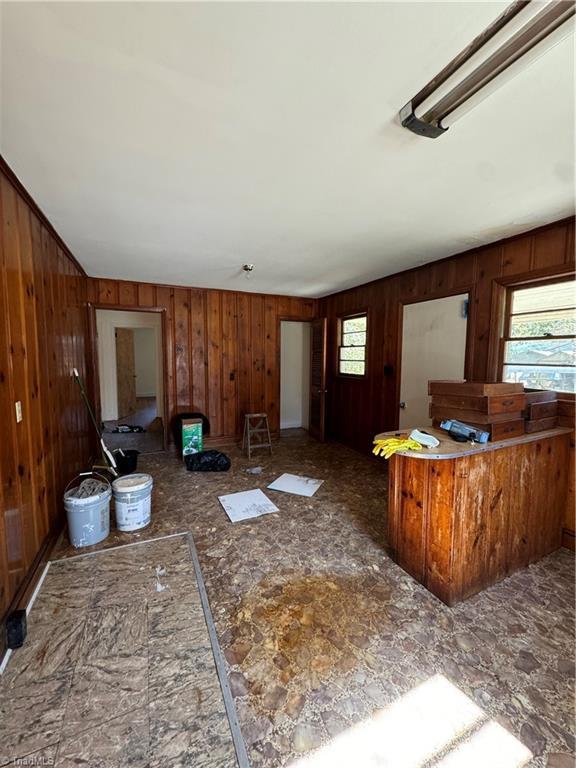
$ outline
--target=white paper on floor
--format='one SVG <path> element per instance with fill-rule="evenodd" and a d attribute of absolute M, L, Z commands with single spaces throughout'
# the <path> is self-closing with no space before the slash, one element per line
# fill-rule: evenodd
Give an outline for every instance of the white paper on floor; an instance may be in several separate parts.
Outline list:
<path fill-rule="evenodd" d="M 269 489 L 309 497 L 313 496 L 323 482 L 323 480 L 319 480 L 287 473 L 285 473 L 267 486 Z"/>
<path fill-rule="evenodd" d="M 267 497 L 260 489 L 252 490 L 230 494 L 218 497 L 231 522 L 236 522 L 279 511 L 279 510 Z"/>

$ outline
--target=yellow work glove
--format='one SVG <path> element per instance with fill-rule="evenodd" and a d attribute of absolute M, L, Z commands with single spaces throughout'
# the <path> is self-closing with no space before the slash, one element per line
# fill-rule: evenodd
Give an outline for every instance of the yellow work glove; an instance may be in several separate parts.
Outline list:
<path fill-rule="evenodd" d="M 409 438 L 396 438 L 392 437 L 387 439 L 374 440 L 373 454 L 377 456 L 383 456 L 386 460 L 397 451 L 414 450 L 421 450 L 421 444 L 414 440 Z"/>

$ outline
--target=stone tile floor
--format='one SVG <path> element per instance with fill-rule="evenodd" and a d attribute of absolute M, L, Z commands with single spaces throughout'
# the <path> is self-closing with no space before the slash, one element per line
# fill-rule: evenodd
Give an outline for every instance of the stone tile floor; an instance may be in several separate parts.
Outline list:
<path fill-rule="evenodd" d="M 0 681 L 0 765 L 119 766 L 236 766 L 236 759 L 186 535 L 52 563 L 29 615 L 29 634 L 25 646 L 13 654 Z"/>
<path fill-rule="evenodd" d="M 139 534 L 112 533 L 99 549 L 182 531 L 192 531 L 228 672 L 242 732 L 252 765 L 270 767 L 295 763 L 318 748 L 310 767 L 325 765 L 331 744 L 344 745 L 385 712 L 407 711 L 407 704 L 438 679 L 476 706 L 488 728 L 499 725 L 533 752 L 532 760 L 507 758 L 503 747 L 497 759 L 483 759 L 476 730 L 465 731 L 468 739 L 447 740 L 411 762 L 409 745 L 425 743 L 424 733 L 432 715 L 415 706 L 403 754 L 392 758 L 380 743 L 378 754 L 369 765 L 398 767 L 439 765 L 567 768 L 574 765 L 574 557 L 563 549 L 455 607 L 448 608 L 394 564 L 385 553 L 386 486 L 385 465 L 334 444 L 321 445 L 304 437 L 281 438 L 272 457 L 260 452 L 249 463 L 235 447 L 228 451 L 234 466 L 228 474 L 188 474 L 179 460 L 165 453 L 145 457 L 140 466 L 155 478 L 153 522 Z M 220 494 L 265 486 L 283 471 L 324 479 L 324 483 L 312 499 L 268 492 L 281 512 L 242 523 L 230 525 L 216 497 Z M 62 682 L 66 676 L 66 653 L 46 654 L 46 663 L 61 670 L 52 677 Z M 113 583 L 95 583 L 94 605 L 105 605 L 115 588 Z M 62 690 L 48 687 L 45 693 L 35 687 L 38 696 L 53 696 L 55 705 L 50 717 L 57 720 Z M 186 723 L 173 720 L 174 739 L 186 739 Z M 101 738 L 93 727 L 93 750 L 105 735 L 110 757 L 114 747 L 104 728 Z M 64 540 L 53 556 L 58 559 L 76 553 Z M 261 464 L 262 475 L 248 475 L 245 468 Z M 443 712 L 441 697 L 433 697 L 434 709 Z M 121 734 L 131 720 L 115 721 Z M 128 688 L 122 695 L 137 701 L 137 693 Z M 205 765 L 220 766 L 217 756 Z M 81 601 L 82 580 L 77 587 Z"/>

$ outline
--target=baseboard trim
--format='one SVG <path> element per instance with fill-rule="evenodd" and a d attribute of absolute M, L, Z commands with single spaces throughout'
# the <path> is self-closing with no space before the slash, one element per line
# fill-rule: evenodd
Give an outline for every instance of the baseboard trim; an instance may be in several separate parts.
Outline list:
<path fill-rule="evenodd" d="M 34 598 L 41 579 L 42 579 L 52 551 L 63 530 L 64 524 L 64 518 L 59 518 L 52 527 L 29 569 L 26 576 L 20 585 L 5 613 L 0 619 L 0 664 L 2 664 L 7 650 L 5 623 L 9 614 L 18 609 L 28 609 L 29 605 Z"/>
<path fill-rule="evenodd" d="M 240 444 L 242 441 L 242 435 L 231 435 L 227 436 L 205 436 L 203 439 L 203 444 L 205 448 L 213 448 L 234 446 Z M 280 431 L 275 432 L 271 430 L 271 438 L 276 439 L 280 438 Z"/>
<path fill-rule="evenodd" d="M 206 450 L 206 448 L 213 449 L 211 448 L 226 447 L 237 445 L 241 438 L 234 436 L 225 436 L 213 437 L 207 436 L 203 438 L 203 445 Z"/>
<path fill-rule="evenodd" d="M 576 536 L 575 531 L 568 529 L 563 529 L 562 534 L 562 547 L 566 548 L 574 552 L 576 551 Z"/>

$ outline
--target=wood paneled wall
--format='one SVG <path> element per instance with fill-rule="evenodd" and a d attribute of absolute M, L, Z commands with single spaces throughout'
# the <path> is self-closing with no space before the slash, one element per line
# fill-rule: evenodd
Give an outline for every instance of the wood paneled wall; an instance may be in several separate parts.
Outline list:
<path fill-rule="evenodd" d="M 281 319 L 308 320 L 325 315 L 329 320 L 329 435 L 358 449 L 369 449 L 373 433 L 396 427 L 398 395 L 399 337 L 402 304 L 467 291 L 472 295 L 466 372 L 469 378 L 486 379 L 490 365 L 490 346 L 494 328 L 494 290 L 499 281 L 515 281 L 574 270 L 574 223 L 568 221 L 318 300 L 89 278 L 4 162 L 0 158 L 0 422 L 2 429 L 0 460 L 0 617 L 19 601 L 63 518 L 61 499 L 65 485 L 77 472 L 89 466 L 93 438 L 72 374 L 73 366 L 90 379 L 93 350 L 86 305 L 127 309 L 160 309 L 164 313 L 168 416 L 187 410 L 198 410 L 209 416 L 213 438 L 235 438 L 240 432 L 245 411 L 267 411 L 273 431 L 279 430 L 279 336 Z M 368 374 L 364 380 L 338 378 L 335 370 L 337 317 L 364 310 L 369 312 Z M 22 402 L 23 421 L 16 423 L 15 402 Z M 392 375 L 384 375 L 384 365 L 392 365 Z M 4 638 L 0 631 L 0 658 Z"/>
<path fill-rule="evenodd" d="M 90 452 L 90 439 L 86 417 L 72 374 L 73 366 L 85 374 L 86 311 L 85 306 L 86 277 L 67 250 L 8 169 L 0 164 L 0 422 L 2 429 L 0 446 L 0 619 L 23 590 L 35 563 L 41 556 L 62 518 L 62 495 L 65 486 L 77 471 L 86 468 Z M 17 424 L 15 404 L 19 400 L 22 405 L 22 421 Z M 0 631 L 0 658 L 2 654 L 3 633 Z"/>
<path fill-rule="evenodd" d="M 576 546 L 576 456 L 575 434 L 573 431 L 570 441 L 569 466 L 569 482 L 568 495 L 563 524 L 563 546 L 575 551 Z M 574 428 L 576 421 L 576 396 L 563 393 L 559 399 L 558 408 L 558 425 Z"/>
<path fill-rule="evenodd" d="M 186 411 L 200 411 L 209 417 L 212 438 L 233 438 L 241 435 L 244 412 L 267 411 L 272 431 L 279 430 L 279 381 L 280 319 L 310 320 L 316 316 L 317 300 L 206 289 L 176 287 L 92 278 L 88 279 L 88 299 L 95 306 L 128 309 L 162 309 L 165 313 L 166 376 L 169 416 Z"/>
<path fill-rule="evenodd" d="M 570 219 L 486 246 L 320 299 L 320 314 L 327 316 L 329 325 L 328 433 L 332 438 L 363 451 L 369 450 L 374 433 L 397 428 L 400 391 L 400 354 L 402 309 L 404 304 L 461 293 L 470 292 L 470 301 L 466 363 L 466 378 L 480 380 L 493 380 L 491 372 L 494 340 L 499 334 L 496 297 L 499 286 L 550 275 L 574 272 L 574 219 Z M 341 316 L 367 310 L 369 326 L 367 373 L 365 378 L 354 379 L 338 376 L 336 370 L 337 321 Z M 384 373 L 385 365 L 392 367 L 389 376 Z"/>

